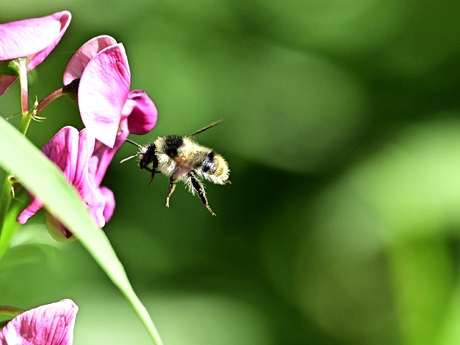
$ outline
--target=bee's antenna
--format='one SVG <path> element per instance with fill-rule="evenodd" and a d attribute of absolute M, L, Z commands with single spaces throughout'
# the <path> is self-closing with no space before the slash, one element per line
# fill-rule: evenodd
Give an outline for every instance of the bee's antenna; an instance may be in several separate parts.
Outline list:
<path fill-rule="evenodd" d="M 133 145 L 139 147 L 137 148 L 142 148 L 142 145 L 139 144 L 127 138 L 126 140 L 125 138 L 125 141 Z"/>
<path fill-rule="evenodd" d="M 142 147 L 143 146 L 127 138 L 125 141 L 141 149 Z M 130 156 L 121 160 L 120 163 L 120 164 L 125 162 L 131 159 L 135 158 L 139 156 L 139 154 L 135 154 L 135 155 Z"/>
<path fill-rule="evenodd" d="M 205 127 L 189 135 L 188 136 L 188 137 L 192 137 L 209 129 L 221 123 L 224 119 L 223 119 L 216 121 Z"/>
<path fill-rule="evenodd" d="M 131 159 L 138 157 L 138 154 L 137 154 L 130 156 L 121 160 L 119 163 L 121 164 Z"/>

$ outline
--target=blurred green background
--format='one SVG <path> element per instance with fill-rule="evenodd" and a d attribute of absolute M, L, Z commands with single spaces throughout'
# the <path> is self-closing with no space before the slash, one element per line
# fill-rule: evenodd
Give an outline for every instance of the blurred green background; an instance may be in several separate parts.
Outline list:
<path fill-rule="evenodd" d="M 198 137 L 201 144 L 212 147 L 229 161 L 232 185 L 221 187 L 206 183 L 210 205 L 218 216 L 212 218 L 198 199 L 179 186 L 171 200 L 171 209 L 164 208 L 167 179 L 161 175 L 148 187 L 149 174 L 138 169 L 134 160 L 120 165 L 116 163 L 136 151 L 127 144 L 117 154 L 103 183 L 114 191 L 118 205 L 113 218 L 104 228 L 140 297 L 144 301 L 166 345 L 265 344 L 447 345 L 460 343 L 460 286 L 459 281 L 460 235 L 460 2 L 451 0 L 318 0 L 314 1 L 210 0 L 187 1 L 115 0 L 109 3 L 90 1 L 5 1 L 0 7 L 0 23 L 44 15 L 65 9 L 73 13 L 73 20 L 61 43 L 32 75 L 31 103 L 61 86 L 65 64 L 82 43 L 99 34 L 110 34 L 126 46 L 132 74 L 132 89 L 143 88 L 159 108 L 159 123 L 149 135 L 130 137 L 141 144 L 165 134 L 187 134 L 223 117 L 227 121 Z M 41 213 L 19 231 L 12 247 L 0 265 L 0 303 L 26 308 L 71 297 L 79 306 L 74 344 L 151 344 L 150 340 L 126 301 L 79 244 L 57 245 L 48 238 Z M 45 122 L 31 124 L 28 137 L 40 147 L 67 123 L 81 128 L 77 108 L 66 99 L 60 99 L 44 110 Z M 0 100 L 0 115 L 8 117 L 20 111 L 17 83 Z"/>

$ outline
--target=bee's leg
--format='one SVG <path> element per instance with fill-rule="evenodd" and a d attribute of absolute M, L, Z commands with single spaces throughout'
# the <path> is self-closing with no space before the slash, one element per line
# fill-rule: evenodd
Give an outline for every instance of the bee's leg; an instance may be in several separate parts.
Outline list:
<path fill-rule="evenodd" d="M 216 215 L 212 210 L 209 205 L 207 200 L 204 188 L 201 182 L 197 179 L 193 173 L 189 173 L 188 175 L 190 179 L 191 184 L 193 188 L 198 194 L 202 202 L 209 212 L 214 216 L 216 216 Z"/>
<path fill-rule="evenodd" d="M 151 184 L 154 178 L 156 173 L 158 173 L 158 171 L 146 167 L 142 168 L 147 170 L 151 173 L 151 177 L 150 180 L 148 184 L 149 185 Z"/>
<path fill-rule="evenodd" d="M 169 183 L 166 200 L 166 208 L 169 208 L 169 202 L 170 198 L 174 191 L 176 187 L 176 180 L 171 175 L 169 182 Z"/>

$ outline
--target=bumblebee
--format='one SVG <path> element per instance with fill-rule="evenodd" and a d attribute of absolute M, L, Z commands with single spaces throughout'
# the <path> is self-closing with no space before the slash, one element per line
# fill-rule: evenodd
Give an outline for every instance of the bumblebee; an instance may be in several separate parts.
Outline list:
<path fill-rule="evenodd" d="M 232 183 L 228 180 L 230 171 L 227 163 L 223 157 L 211 149 L 200 145 L 193 140 L 195 136 L 219 124 L 223 120 L 219 120 L 189 135 L 184 136 L 172 135 L 157 138 L 154 142 L 144 146 L 140 145 L 129 139 L 125 140 L 139 148 L 138 153 L 123 160 L 121 162 L 137 157 L 139 161 L 138 165 L 140 169 L 144 169 L 151 172 L 150 185 L 154 178 L 156 173 L 162 173 L 169 178 L 169 184 L 166 199 L 166 207 L 169 207 L 170 198 L 174 191 L 178 181 L 183 181 L 188 189 L 193 195 L 197 194 L 203 204 L 212 215 L 216 215 L 211 208 L 208 203 L 202 179 L 207 180 L 215 184 L 223 185 Z"/>

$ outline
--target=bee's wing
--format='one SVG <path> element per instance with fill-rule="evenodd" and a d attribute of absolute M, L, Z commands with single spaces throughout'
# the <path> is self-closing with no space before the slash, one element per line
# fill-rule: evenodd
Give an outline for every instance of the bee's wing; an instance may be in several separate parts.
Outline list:
<path fill-rule="evenodd" d="M 191 137 L 192 137 L 209 129 L 219 124 L 224 120 L 222 119 L 217 121 L 216 121 L 205 127 L 189 135 L 186 136 Z"/>

